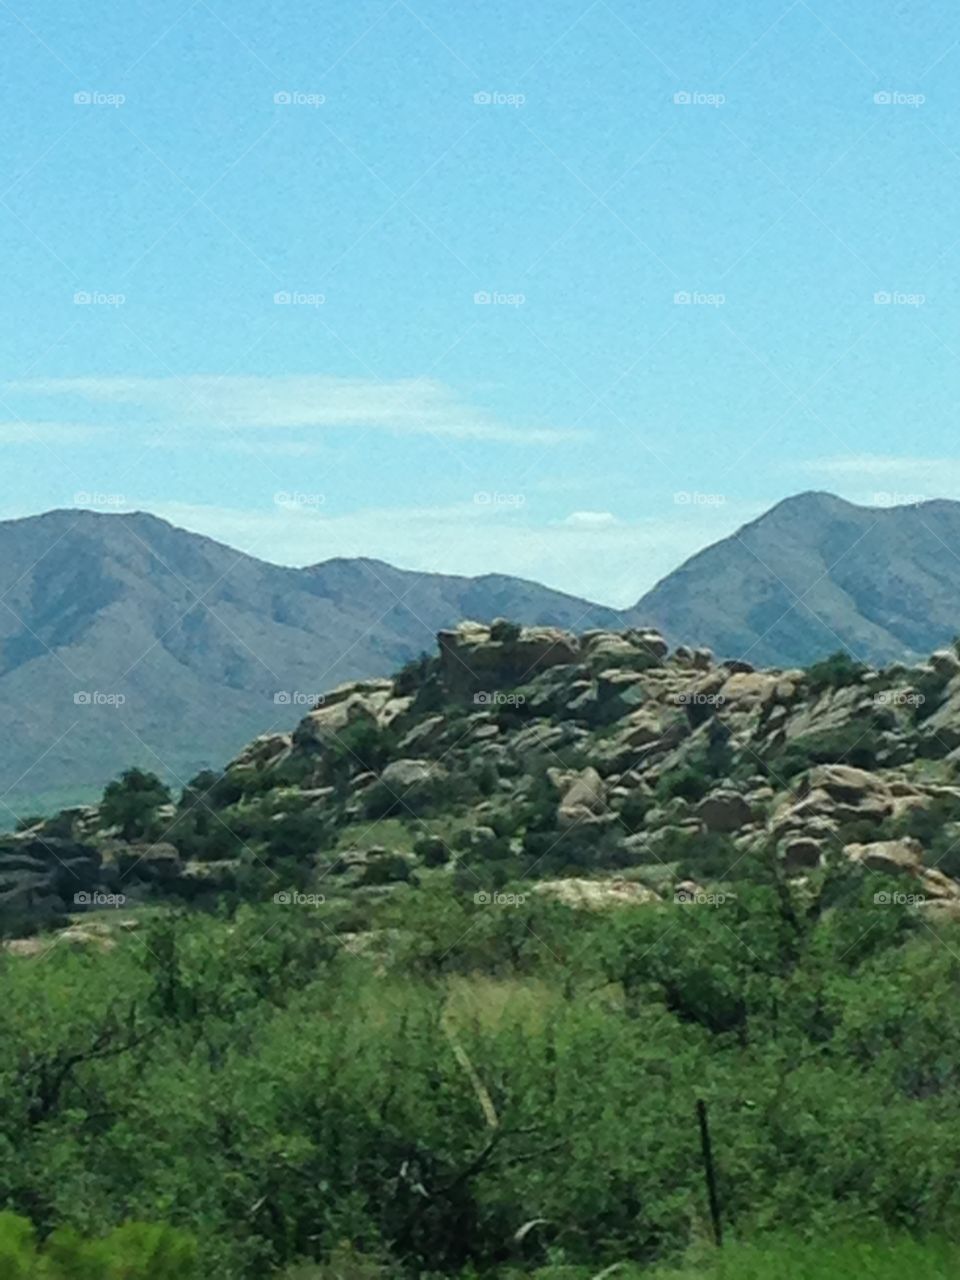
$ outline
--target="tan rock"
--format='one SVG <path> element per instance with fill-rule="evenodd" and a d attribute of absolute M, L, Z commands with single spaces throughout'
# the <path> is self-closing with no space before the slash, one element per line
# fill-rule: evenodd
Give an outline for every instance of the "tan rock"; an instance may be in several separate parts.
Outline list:
<path fill-rule="evenodd" d="M 636 905 L 644 905 L 660 902 L 661 898 L 656 892 L 638 883 L 618 878 L 611 878 L 594 880 L 571 878 L 548 881 L 541 881 L 533 886 L 534 892 L 576 909 L 601 910 Z"/>
<path fill-rule="evenodd" d="M 868 870 L 889 874 L 908 874 L 916 877 L 922 870 L 923 847 L 916 839 L 908 838 L 864 844 L 858 843 L 846 845 L 843 850 L 844 856 Z"/>

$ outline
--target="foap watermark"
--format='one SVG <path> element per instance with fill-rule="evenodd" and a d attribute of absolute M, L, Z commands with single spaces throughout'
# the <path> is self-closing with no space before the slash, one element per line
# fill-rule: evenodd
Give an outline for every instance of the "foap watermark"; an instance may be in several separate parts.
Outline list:
<path fill-rule="evenodd" d="M 480 290 L 473 294 L 474 305 L 508 306 L 521 307 L 526 301 L 526 295 L 519 293 Z"/>
<path fill-rule="evenodd" d="M 506 106 L 516 108 L 524 106 L 527 100 L 525 94 L 499 91 L 479 91 L 473 94 L 473 101 L 475 105 L 491 106 Z"/>
<path fill-rule="evenodd" d="M 676 505 L 711 506 L 722 506 L 726 501 L 725 495 L 716 493 L 705 493 L 697 491 L 678 491 L 673 496 L 673 500 Z"/>
<path fill-rule="evenodd" d="M 691 692 L 676 693 L 672 700 L 675 706 L 702 706 L 719 707 L 725 703 L 725 697 L 719 693 Z"/>
<path fill-rule="evenodd" d="M 325 702 L 325 695 L 295 690 L 291 691 L 285 690 L 274 692 L 273 701 L 275 705 L 305 706 L 315 708 L 323 706 Z"/>
<path fill-rule="evenodd" d="M 73 703 L 78 706 L 98 706 L 120 707 L 124 705 L 127 697 L 121 693 L 108 692 L 96 690 L 92 691 L 82 690 L 73 693 Z"/>
<path fill-rule="evenodd" d="M 80 507 L 118 508 L 126 505 L 125 495 L 85 491 L 78 491 L 73 496 L 73 506 Z"/>
<path fill-rule="evenodd" d="M 288 509 L 317 509 L 325 504 L 325 495 L 320 493 L 297 491 L 278 491 L 272 496 L 275 505 Z"/>
<path fill-rule="evenodd" d="M 287 106 L 303 106 L 313 108 L 317 108 L 325 104 L 327 100 L 326 95 L 322 93 L 296 90 L 276 91 L 273 96 L 274 105 Z"/>
<path fill-rule="evenodd" d="M 709 892 L 697 889 L 678 888 L 674 894 L 674 902 L 680 904 L 706 905 L 715 907 L 723 905 L 726 901 L 726 894 Z"/>
<path fill-rule="evenodd" d="M 727 102 L 725 94 L 699 91 L 678 91 L 673 96 L 673 105 L 684 105 L 703 106 L 718 108 Z"/>
<path fill-rule="evenodd" d="M 120 908 L 127 902 L 125 895 L 118 893 L 108 893 L 97 891 L 79 891 L 73 895 L 73 901 L 76 906 L 97 908 L 102 907 Z"/>
<path fill-rule="evenodd" d="M 522 893 L 505 893 L 497 891 L 489 892 L 481 890 L 474 894 L 473 900 L 478 905 L 511 906 L 515 907 L 523 905 L 527 900 L 527 895 Z"/>
<path fill-rule="evenodd" d="M 874 105 L 887 106 L 904 106 L 915 108 L 922 106 L 926 101 L 926 96 L 921 93 L 908 93 L 896 90 L 878 91 L 873 96 Z"/>
<path fill-rule="evenodd" d="M 317 292 L 309 292 L 280 290 L 274 293 L 273 298 L 274 305 L 305 306 L 317 308 L 325 305 L 326 299 L 325 294 Z"/>
<path fill-rule="evenodd" d="M 325 899 L 323 894 L 307 893 L 292 891 L 281 891 L 273 895 L 274 904 L 288 906 L 303 906 L 316 907 L 324 905 Z"/>
<path fill-rule="evenodd" d="M 117 307 L 126 304 L 126 295 L 122 293 L 80 290 L 75 292 L 73 296 L 73 305 L 106 306 Z"/>
<path fill-rule="evenodd" d="M 526 701 L 525 695 L 516 693 L 507 693 L 500 691 L 479 691 L 472 696 L 474 704 L 482 706 L 522 706 Z"/>
<path fill-rule="evenodd" d="M 895 707 L 904 707 L 915 708 L 923 705 L 926 700 L 924 695 L 911 689 L 881 691 L 874 695 L 873 702 L 878 708 Z"/>
<path fill-rule="evenodd" d="M 899 291 L 888 291 L 883 290 L 874 292 L 873 299 L 874 305 L 885 305 L 919 307 L 925 304 L 926 298 L 924 294 Z"/>
<path fill-rule="evenodd" d="M 681 290 L 673 293 L 673 301 L 675 305 L 706 306 L 718 307 L 725 305 L 726 299 L 724 293 L 717 293 Z"/>
<path fill-rule="evenodd" d="M 103 106 L 118 108 L 126 102 L 126 95 L 119 93 L 113 93 L 96 90 L 74 92 L 73 99 L 74 105 L 83 106 Z"/>
<path fill-rule="evenodd" d="M 873 899 L 875 905 L 917 906 L 926 903 L 926 897 L 921 894 L 908 894 L 896 891 L 881 891 L 874 894 Z"/>
<path fill-rule="evenodd" d="M 878 491 L 873 494 L 871 499 L 872 505 L 885 507 L 900 506 L 914 506 L 922 504 L 928 500 L 926 495 L 917 493 L 904 493 L 893 491 Z"/>
<path fill-rule="evenodd" d="M 524 494 L 495 491 L 478 491 L 473 496 L 473 501 L 476 505 L 500 507 L 519 507 L 525 504 L 526 499 Z"/>

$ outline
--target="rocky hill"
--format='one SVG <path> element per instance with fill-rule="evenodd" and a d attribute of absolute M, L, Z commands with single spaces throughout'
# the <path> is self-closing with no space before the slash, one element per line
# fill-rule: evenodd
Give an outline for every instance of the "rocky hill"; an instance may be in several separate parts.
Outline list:
<path fill-rule="evenodd" d="M 710 645 L 720 655 L 745 658 L 758 665 L 809 663 L 844 646 L 861 661 L 879 664 L 919 656 L 951 640 L 958 630 L 956 602 L 960 588 L 960 502 L 941 500 L 905 505 L 859 507 L 827 493 L 803 493 L 781 502 L 758 519 L 688 560 L 641 599 L 632 614 L 660 627 L 670 639 Z"/>
<path fill-rule="evenodd" d="M 379 561 L 334 559 L 301 570 L 274 566 L 145 514 L 104 514 L 66 510 L 0 524 L 0 717 L 6 729 L 0 747 L 0 819 L 58 796 L 91 797 L 123 766 L 134 761 L 175 781 L 223 760 L 257 732 L 294 725 L 309 696 L 342 680 L 387 673 L 432 645 L 435 631 L 469 616 L 489 619 L 507 612 L 523 621 L 567 626 L 620 625 L 615 612 L 520 579 L 491 575 L 476 579 L 401 571 Z"/>
<path fill-rule="evenodd" d="M 259 736 L 221 771 L 201 773 L 175 801 L 157 780 L 134 770 L 109 789 L 101 805 L 64 811 L 0 841 L 0 906 L 7 933 L 25 933 L 95 908 L 159 902 L 273 897 L 292 904 L 339 898 L 357 905 L 424 890 L 446 876 L 477 901 L 498 903 L 526 891 L 553 896 L 572 905 L 656 904 L 665 898 L 716 903 L 745 876 L 768 875 L 807 910 L 822 910 L 839 879 L 876 874 L 878 906 L 901 897 L 929 919 L 960 915 L 960 657 L 948 648 L 919 664 L 867 669 L 840 655 L 805 669 L 755 669 L 741 660 L 718 662 L 707 649 L 674 648 L 652 629 L 570 631 L 499 621 L 440 631 L 435 655 L 411 662 L 393 677 L 347 682 L 326 693 L 292 731 Z"/>
<path fill-rule="evenodd" d="M 887 509 L 857 507 L 826 494 L 801 494 L 694 557 L 623 613 L 504 574 L 472 578 L 404 571 L 379 561 L 334 559 L 301 569 L 274 566 L 148 515 L 60 511 L 0 524 L 0 710 L 7 731 L 0 746 L 0 827 L 15 813 L 46 811 L 96 794 L 110 776 L 132 761 L 175 784 L 227 757 L 258 732 L 291 728 L 316 692 L 350 679 L 383 676 L 432 646 L 435 633 L 468 617 L 488 622 L 501 615 L 525 623 L 577 629 L 655 625 L 671 642 L 705 644 L 721 657 L 779 666 L 806 664 L 842 647 L 865 662 L 915 661 L 953 637 L 960 576 L 960 504 L 940 501 Z"/>

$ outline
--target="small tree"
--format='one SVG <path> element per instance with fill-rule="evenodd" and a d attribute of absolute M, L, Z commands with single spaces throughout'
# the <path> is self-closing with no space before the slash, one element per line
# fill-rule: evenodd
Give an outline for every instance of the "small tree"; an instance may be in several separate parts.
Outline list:
<path fill-rule="evenodd" d="M 100 808 L 102 818 L 107 825 L 118 827 L 123 838 L 127 841 L 146 838 L 156 829 L 156 814 L 158 809 L 172 800 L 170 790 L 157 775 L 132 767 L 106 786 Z"/>

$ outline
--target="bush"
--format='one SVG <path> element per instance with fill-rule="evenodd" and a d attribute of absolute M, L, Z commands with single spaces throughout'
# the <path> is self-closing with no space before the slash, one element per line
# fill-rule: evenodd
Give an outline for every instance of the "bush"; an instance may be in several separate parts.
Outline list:
<path fill-rule="evenodd" d="M 837 689 L 859 683 L 868 669 L 866 665 L 854 659 L 844 651 L 838 651 L 809 667 L 806 672 L 807 685 L 811 693 L 817 694 L 829 689 Z"/>
<path fill-rule="evenodd" d="M 101 817 L 105 825 L 119 828 L 123 839 L 129 841 L 152 838 L 160 834 L 156 810 L 171 801 L 170 789 L 154 774 L 132 767 L 106 786 L 100 806 Z"/>
<path fill-rule="evenodd" d="M 131 1222 L 117 1228 L 102 1240 L 86 1241 L 71 1229 L 61 1228 L 54 1232 L 42 1249 L 38 1248 L 34 1228 L 27 1220 L 10 1213 L 0 1213 L 0 1272 L 6 1280 L 189 1280 L 197 1275 L 197 1249 L 190 1237 L 169 1227 Z"/>

